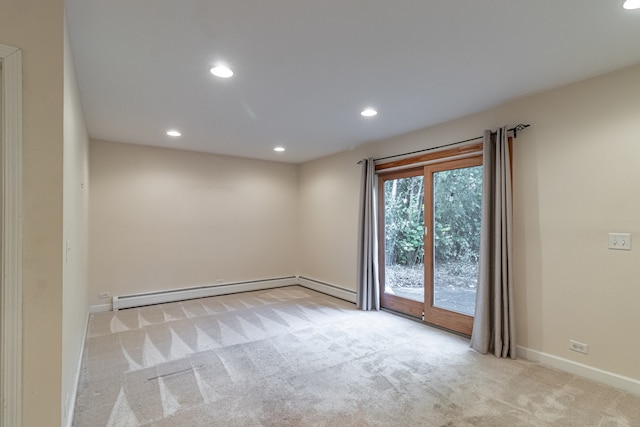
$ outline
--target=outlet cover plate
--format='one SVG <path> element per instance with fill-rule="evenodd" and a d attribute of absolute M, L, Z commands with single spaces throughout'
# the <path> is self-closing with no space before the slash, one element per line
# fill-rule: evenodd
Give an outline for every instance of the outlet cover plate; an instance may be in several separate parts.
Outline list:
<path fill-rule="evenodd" d="M 588 344 L 583 343 L 573 340 L 569 340 L 569 349 L 578 352 L 585 354 L 588 354 Z"/>

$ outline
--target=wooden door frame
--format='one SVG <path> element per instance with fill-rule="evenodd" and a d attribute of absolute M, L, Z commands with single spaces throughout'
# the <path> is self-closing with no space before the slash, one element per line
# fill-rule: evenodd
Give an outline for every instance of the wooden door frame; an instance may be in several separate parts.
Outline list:
<path fill-rule="evenodd" d="M 385 211 L 384 188 L 384 182 L 388 180 L 406 178 L 423 175 L 424 171 L 422 166 L 398 171 L 381 174 L 378 177 L 378 236 L 381 236 L 378 240 L 379 277 L 380 295 L 381 306 L 397 311 L 410 316 L 422 319 L 423 315 L 424 303 L 417 301 L 399 297 L 385 293 Z"/>
<path fill-rule="evenodd" d="M 384 227 L 385 222 L 384 215 L 384 181 L 391 177 L 398 178 L 420 175 L 424 176 L 425 167 L 432 165 L 469 158 L 482 158 L 483 152 L 483 143 L 474 143 L 466 145 L 436 151 L 409 158 L 376 165 L 376 172 L 378 176 L 378 237 L 379 281 L 381 306 L 407 315 L 425 320 L 425 305 L 428 300 L 427 291 L 425 286 L 425 304 L 385 294 L 384 257 L 385 250 Z M 425 270 L 425 284 L 428 278 Z M 470 329 L 466 335 L 472 334 Z M 452 329 L 445 326 L 441 326 L 448 329 Z M 425 183 L 425 192 L 427 185 Z"/>

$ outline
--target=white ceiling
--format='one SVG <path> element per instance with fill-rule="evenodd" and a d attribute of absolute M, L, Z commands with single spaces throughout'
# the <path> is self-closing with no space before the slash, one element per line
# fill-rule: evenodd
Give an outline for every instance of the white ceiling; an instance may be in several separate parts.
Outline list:
<path fill-rule="evenodd" d="M 66 0 L 69 30 L 88 129 L 92 138 L 298 163 L 473 113 L 521 96 L 559 86 L 640 62 L 640 11 L 624 11 L 621 0 L 156 0 Z M 209 74 L 210 67 L 219 60 L 227 63 L 235 70 L 235 77 L 224 81 Z M 358 112 L 371 105 L 380 111 L 375 118 L 362 118 Z M 177 139 L 164 135 L 169 128 L 181 129 L 183 136 Z M 287 152 L 274 153 L 275 145 L 285 145 Z"/>

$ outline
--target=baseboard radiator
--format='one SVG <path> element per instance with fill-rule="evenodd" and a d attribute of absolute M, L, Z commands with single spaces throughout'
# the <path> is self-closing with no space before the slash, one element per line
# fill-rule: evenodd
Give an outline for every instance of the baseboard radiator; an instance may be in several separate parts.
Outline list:
<path fill-rule="evenodd" d="M 118 296 L 114 296 L 112 300 L 112 307 L 114 311 L 129 308 L 157 304 L 173 302 L 184 300 L 223 295 L 235 293 L 268 289 L 294 285 L 298 285 L 298 280 L 296 276 L 250 281 L 248 281 L 204 286 L 138 294 Z"/>
<path fill-rule="evenodd" d="M 247 281 L 187 288 L 128 295 L 114 296 L 112 300 L 112 311 L 149 305 L 167 303 L 185 300 L 216 296 L 225 295 L 236 293 L 270 289 L 294 285 L 298 285 L 354 303 L 356 302 L 356 293 L 352 291 L 321 281 L 309 278 L 297 276 L 289 276 L 287 277 Z"/>
<path fill-rule="evenodd" d="M 342 288 L 328 283 L 313 279 L 300 276 L 298 276 L 298 283 L 299 285 L 319 292 L 324 293 L 349 302 L 356 303 L 356 292 Z"/>

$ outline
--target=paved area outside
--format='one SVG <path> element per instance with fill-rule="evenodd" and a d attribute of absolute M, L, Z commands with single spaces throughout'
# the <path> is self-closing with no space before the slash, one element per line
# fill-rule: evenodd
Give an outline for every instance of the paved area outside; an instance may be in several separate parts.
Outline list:
<path fill-rule="evenodd" d="M 436 268 L 435 275 L 434 301 L 436 306 L 445 309 L 470 315 L 474 315 L 475 309 L 477 274 L 477 266 L 469 265 L 462 269 L 460 274 L 452 274 L 446 267 Z M 417 265 L 413 267 L 404 267 L 397 264 L 387 269 L 386 292 L 397 296 L 422 302 L 424 298 L 424 289 L 423 284 L 424 280 L 423 265 Z"/>
<path fill-rule="evenodd" d="M 476 294 L 475 289 L 463 288 L 455 288 L 447 286 L 436 286 L 434 294 L 435 305 L 441 308 L 470 315 L 474 315 Z M 424 289 L 421 287 L 412 288 L 404 287 L 387 287 L 387 292 L 397 296 L 418 301 L 424 301 Z"/>

